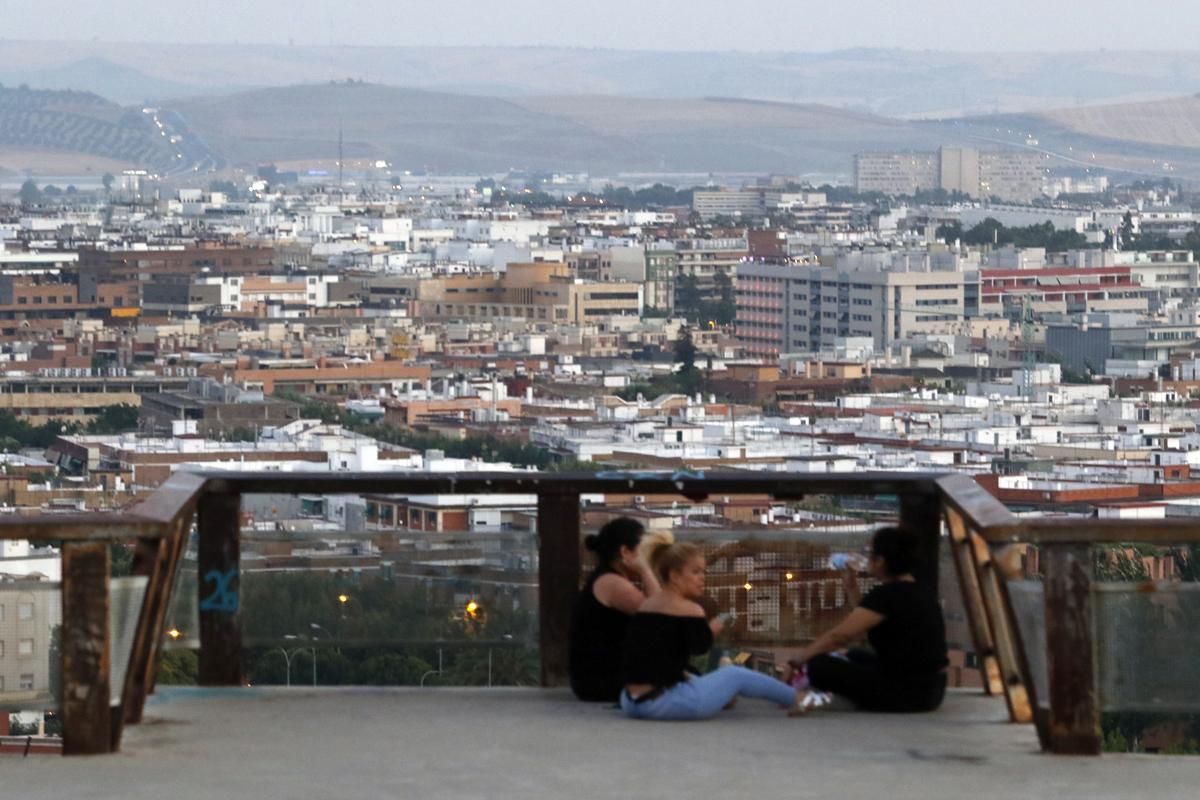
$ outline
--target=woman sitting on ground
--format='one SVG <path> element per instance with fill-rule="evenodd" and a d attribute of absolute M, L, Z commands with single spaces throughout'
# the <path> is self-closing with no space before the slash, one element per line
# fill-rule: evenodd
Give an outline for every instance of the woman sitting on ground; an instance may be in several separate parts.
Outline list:
<path fill-rule="evenodd" d="M 947 652 L 943 618 L 934 587 L 917 582 L 913 574 L 917 561 L 917 538 L 911 531 L 894 528 L 881 528 L 874 534 L 868 572 L 880 581 L 841 623 L 815 640 L 788 663 L 794 668 L 806 667 L 810 687 L 843 696 L 863 710 L 894 712 L 929 712 L 941 706 L 946 686 Z M 865 634 L 874 652 L 858 649 L 841 652 L 850 643 L 858 640 Z M 845 576 L 852 602 L 857 602 L 856 574 L 848 570 Z"/>
<path fill-rule="evenodd" d="M 699 600 L 704 596 L 705 560 L 698 547 L 685 543 L 674 543 L 670 536 L 647 535 L 642 547 L 659 580 L 663 590 L 645 601 L 630 622 L 624 661 L 624 689 L 619 697 L 622 710 L 633 718 L 663 720 L 691 720 L 712 718 L 739 696 L 767 699 L 787 708 L 797 706 L 797 690 L 774 678 L 739 666 L 723 666 L 703 676 L 690 674 L 689 658 L 707 653 L 723 623 L 719 617 L 708 622 Z"/>
<path fill-rule="evenodd" d="M 629 620 L 647 598 L 658 593 L 659 585 L 652 570 L 639 555 L 638 547 L 644 532 L 643 526 L 632 518 L 618 518 L 604 525 L 597 534 L 586 536 L 584 546 L 596 555 L 597 565 L 577 599 L 573 612 L 569 656 L 569 672 L 571 687 L 580 700 L 616 703 L 621 689 L 621 659 Z"/>

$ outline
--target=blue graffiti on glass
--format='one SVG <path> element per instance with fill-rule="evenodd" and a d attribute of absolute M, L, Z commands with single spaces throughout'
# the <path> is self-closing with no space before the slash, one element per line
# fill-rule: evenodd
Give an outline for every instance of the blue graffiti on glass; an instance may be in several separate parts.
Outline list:
<path fill-rule="evenodd" d="M 199 610 L 226 613 L 235 613 L 238 609 L 239 598 L 237 590 L 230 586 L 236 580 L 238 573 L 236 568 L 224 572 L 217 570 L 212 570 L 205 574 L 204 579 L 206 583 L 210 582 L 214 584 L 213 592 L 200 602 Z"/>

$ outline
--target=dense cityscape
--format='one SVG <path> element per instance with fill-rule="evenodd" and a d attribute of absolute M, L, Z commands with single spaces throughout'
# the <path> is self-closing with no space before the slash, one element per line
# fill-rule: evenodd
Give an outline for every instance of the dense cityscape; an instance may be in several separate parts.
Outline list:
<path fill-rule="evenodd" d="M 0 518 L 13 524 L 60 515 L 128 513 L 181 474 L 453 476 L 563 474 L 620 477 L 962 475 L 1020 520 L 1181 521 L 1200 516 L 1200 181 L 1180 143 L 1119 146 L 1033 116 L 980 115 L 964 95 L 962 118 L 913 107 L 890 130 L 780 147 L 780 167 L 761 154 L 818 112 L 884 130 L 874 110 L 753 99 L 613 97 L 567 114 L 544 97 L 512 99 L 494 151 L 479 154 L 453 111 L 429 126 L 435 145 L 371 144 L 354 115 L 392 90 L 354 74 L 296 87 L 248 90 L 237 101 L 286 114 L 297 136 L 271 139 L 205 95 L 142 104 L 56 84 L 0 84 Z M 240 595 L 228 595 L 243 628 L 245 682 L 252 686 L 538 686 L 546 664 L 539 654 L 539 493 L 272 493 L 241 496 Z M 866 553 L 877 526 L 904 523 L 902 495 L 651 494 L 619 489 L 580 495 L 583 533 L 624 517 L 702 548 L 707 561 L 706 601 L 729 616 L 713 653 L 770 675 L 858 604 L 830 560 L 835 551 Z M 1153 698 L 1135 709 L 1108 702 L 1098 736 L 1108 752 L 1199 753 L 1200 717 L 1165 714 L 1172 690 L 1117 676 L 1134 648 L 1141 663 L 1187 662 L 1194 632 L 1184 629 L 1194 592 L 1120 606 L 1121 584 L 1150 593 L 1200 580 L 1200 545 L 1162 541 L 1097 548 L 1089 557 L 1112 620 L 1096 653 L 1104 698 Z M 61 747 L 64 558 L 59 543 L 9 538 L 0 552 L 0 752 Z M 189 527 L 153 673 L 161 686 L 197 685 L 206 574 Z M 938 577 L 952 690 L 988 690 L 989 668 L 955 551 L 943 544 Z M 146 585 L 137 536 L 110 546 L 113 641 L 129 649 Z M 1019 543 L 995 557 L 1015 591 L 1044 577 L 1037 548 Z M 735 119 L 742 103 L 752 132 L 729 149 L 731 161 L 698 166 L 724 140 L 706 115 Z M 577 146 L 516 142 L 536 119 L 558 140 L 586 120 L 634 114 L 640 117 L 587 129 Z M 689 119 L 697 131 L 670 153 L 658 123 Z M 313 102 L 310 129 L 295 115 Z M 114 649 L 114 674 L 131 668 Z"/>

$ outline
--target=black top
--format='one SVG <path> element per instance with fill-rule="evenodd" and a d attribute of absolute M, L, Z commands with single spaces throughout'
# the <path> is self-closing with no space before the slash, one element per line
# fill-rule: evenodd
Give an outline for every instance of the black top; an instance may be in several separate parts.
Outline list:
<path fill-rule="evenodd" d="M 623 685 L 621 678 L 622 651 L 630 618 L 627 614 L 602 604 L 595 598 L 594 585 L 597 579 L 611 570 L 605 570 L 593 574 L 577 598 L 573 611 L 569 651 L 569 672 L 571 687 L 580 700 L 616 702 Z"/>
<path fill-rule="evenodd" d="M 708 623 L 703 617 L 689 617 L 647 612 L 640 612 L 631 617 L 625 646 L 623 666 L 623 684 L 647 684 L 659 687 L 670 687 L 684 679 L 690 657 L 707 652 L 713 646 L 713 635 Z"/>
<path fill-rule="evenodd" d="M 948 664 L 943 615 L 935 594 L 916 582 L 894 581 L 874 587 L 862 600 L 860 605 L 883 616 L 883 621 L 868 632 L 868 640 L 875 652 L 885 673 L 896 678 L 917 678 L 935 675 Z"/>

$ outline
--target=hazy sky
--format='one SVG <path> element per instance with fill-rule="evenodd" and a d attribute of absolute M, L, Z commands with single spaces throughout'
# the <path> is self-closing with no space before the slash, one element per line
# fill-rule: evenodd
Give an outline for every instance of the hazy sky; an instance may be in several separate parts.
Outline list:
<path fill-rule="evenodd" d="M 810 2 L 803 0 L 469 0 L 202 0 L 0 0 L 0 37 L 12 39 L 101 39 L 113 41 L 211 42 L 388 45 L 560 45 L 590 47 L 685 50 L 791 50 L 820 51 L 853 47 L 901 47 L 910 49 L 991 50 L 1197 49 L 1200 45 L 1200 8 L 1184 0 L 990 0 L 850 0 Z"/>

